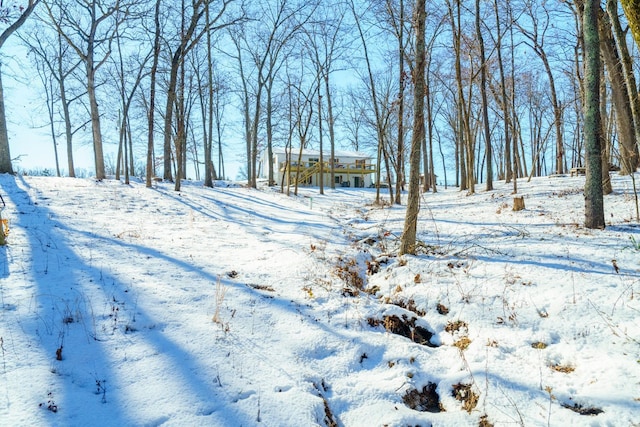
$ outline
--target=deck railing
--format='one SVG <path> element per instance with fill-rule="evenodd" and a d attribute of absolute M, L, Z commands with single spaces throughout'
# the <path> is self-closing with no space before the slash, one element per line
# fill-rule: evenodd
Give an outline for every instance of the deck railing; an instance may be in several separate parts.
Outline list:
<path fill-rule="evenodd" d="M 357 174 L 365 174 L 374 173 L 376 169 L 374 164 L 366 163 L 351 163 L 338 162 L 334 163 L 334 173 Z M 317 168 L 317 162 L 301 162 L 299 165 L 298 162 L 293 161 L 288 163 L 289 167 L 287 167 L 287 162 L 280 162 L 280 171 L 283 172 L 288 169 L 291 172 L 296 172 L 301 173 L 310 168 Z M 328 162 L 324 162 L 324 172 L 330 171 L 330 165 Z"/>

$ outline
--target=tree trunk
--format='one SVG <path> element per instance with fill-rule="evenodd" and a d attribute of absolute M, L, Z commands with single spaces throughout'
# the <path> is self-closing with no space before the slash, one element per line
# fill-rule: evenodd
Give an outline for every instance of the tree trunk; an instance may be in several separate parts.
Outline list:
<path fill-rule="evenodd" d="M 185 63 L 184 58 L 180 61 L 180 67 L 179 86 L 176 95 L 176 128 L 177 130 L 174 143 L 175 147 L 175 156 L 176 170 L 174 191 L 181 191 L 181 180 L 186 178 L 185 162 L 186 158 L 186 137 L 187 133 L 186 124 L 185 87 Z"/>
<path fill-rule="evenodd" d="M 600 85 L 600 98 L 599 100 L 600 104 L 601 130 L 602 139 L 601 137 L 602 167 L 602 176 L 603 194 L 606 195 L 611 194 L 613 191 L 609 169 L 610 159 L 611 139 L 606 131 L 607 127 L 607 88 L 604 76 L 604 71 L 601 66 Z M 581 94 L 584 100 L 584 90 Z"/>
<path fill-rule="evenodd" d="M 586 0 L 584 8 L 584 22 L 583 27 L 585 58 L 585 86 L 584 127 L 586 155 L 586 177 L 584 193 L 585 197 L 585 227 L 593 229 L 601 229 L 605 228 L 602 183 L 601 141 L 600 92 L 600 48 L 598 28 L 598 22 L 599 0 Z"/>
<path fill-rule="evenodd" d="M 335 190 L 335 161 L 334 163 L 335 155 L 335 138 L 334 121 L 332 103 L 332 99 L 330 87 L 329 82 L 329 70 L 328 70 L 324 77 L 327 103 L 327 118 L 330 142 L 331 158 L 331 168 L 330 172 L 331 188 Z"/>
<path fill-rule="evenodd" d="M 630 99 L 630 105 L 633 118 L 635 134 L 635 142 L 640 145 L 640 98 L 638 95 L 638 90 L 633 68 L 633 63 L 628 48 L 626 35 L 621 26 L 618 14 L 618 4 L 617 0 L 607 0 L 606 7 L 610 19 L 618 53 L 619 53 L 628 94 Z M 638 145 L 636 145 L 634 150 L 638 151 Z"/>
<path fill-rule="evenodd" d="M 640 47 L 640 0 L 621 0 L 622 7 L 629 23 L 630 28 L 637 45 Z"/>
<path fill-rule="evenodd" d="M 172 166 L 172 149 L 171 145 L 173 133 L 173 118 L 174 108 L 176 101 L 176 92 L 179 68 L 181 60 L 181 55 L 179 51 L 176 51 L 172 57 L 170 75 L 167 92 L 166 108 L 165 110 L 164 125 L 163 146 L 164 166 L 163 179 L 169 181 L 173 181 Z"/>
<path fill-rule="evenodd" d="M 66 146 L 68 173 L 69 177 L 75 177 L 75 170 L 73 156 L 73 136 L 70 111 L 69 107 L 70 101 L 67 100 L 66 79 L 67 74 L 63 71 L 65 59 L 63 53 L 62 35 L 58 34 L 58 54 L 56 60 L 58 79 L 58 83 L 60 95 L 60 101 L 62 108 L 62 113 L 64 122 Z"/>
<path fill-rule="evenodd" d="M 488 191 L 493 190 L 493 155 L 490 134 L 491 136 L 488 112 L 487 87 L 487 66 L 485 56 L 485 48 L 481 29 L 480 8 L 480 0 L 476 0 L 476 32 L 480 50 L 481 72 L 481 82 L 480 86 L 482 105 L 482 115 L 483 119 L 486 156 L 486 190 Z"/>
<path fill-rule="evenodd" d="M 425 82 L 425 40 L 426 0 L 416 0 L 415 11 L 415 24 L 416 64 L 414 68 L 414 115 L 410 159 L 410 171 L 408 197 L 404 228 L 400 244 L 399 255 L 408 254 L 415 254 L 416 246 L 417 223 L 420 204 L 420 188 L 419 184 L 420 162 L 420 148 L 422 141 L 425 137 L 424 116 Z"/>
<path fill-rule="evenodd" d="M 635 130 L 629 94 L 620 59 L 613 36 L 611 29 L 611 23 L 606 15 L 599 7 L 598 12 L 599 18 L 599 36 L 600 48 L 608 73 L 609 80 L 611 84 L 613 104 L 616 112 L 616 122 L 620 144 L 620 151 L 621 173 L 627 175 L 634 172 L 638 165 L 638 155 L 637 146 L 635 142 Z"/>
<path fill-rule="evenodd" d="M 264 86 L 262 82 L 262 78 L 261 74 L 258 78 L 259 81 L 256 96 L 255 94 L 254 116 L 251 129 L 251 144 L 248 177 L 248 183 L 250 187 L 257 188 L 257 168 L 258 146 L 258 134 L 259 122 L 261 115 L 261 100 L 262 90 Z"/>
<path fill-rule="evenodd" d="M 497 59 L 500 78 L 500 94 L 503 113 L 504 139 L 504 150 L 505 162 L 504 166 L 505 174 L 504 178 L 506 183 L 510 183 L 512 178 L 512 162 L 510 126 L 510 116 L 509 101 L 507 95 L 506 81 L 504 68 L 504 64 L 502 56 L 502 37 L 499 12 L 498 1 L 494 0 L 494 8 L 496 19 L 496 31 L 497 35 L 496 40 L 496 45 Z"/>
<path fill-rule="evenodd" d="M 152 178 L 155 173 L 155 168 L 153 155 L 154 149 L 154 127 L 155 105 L 156 79 L 160 50 L 160 28 L 159 15 L 161 0 L 156 0 L 154 16 L 154 27 L 155 29 L 153 51 L 153 58 L 151 71 L 150 94 L 150 102 L 148 116 L 148 136 L 146 162 L 146 187 L 149 188 L 152 186 Z"/>
<path fill-rule="evenodd" d="M 266 111 L 266 122 L 267 144 L 267 156 L 269 160 L 266 166 L 267 168 L 267 185 L 272 186 L 276 184 L 274 176 L 273 163 L 272 161 L 273 157 L 273 121 L 272 123 L 273 115 L 273 92 L 274 76 L 270 75 L 266 89 L 267 100 Z"/>
<path fill-rule="evenodd" d="M 14 172 L 12 168 L 10 149 L 8 138 L 4 99 L 4 92 L 2 84 L 2 74 L 0 68 L 0 173 L 6 173 L 13 174 Z"/>
<path fill-rule="evenodd" d="M 398 41 L 399 71 L 399 89 L 397 102 L 398 104 L 398 113 L 397 118 L 398 122 L 397 135 L 397 168 L 396 193 L 394 203 L 400 206 L 404 177 L 404 92 L 405 84 L 404 61 L 404 0 L 399 0 L 400 15 L 397 27 L 396 34 Z"/>
<path fill-rule="evenodd" d="M 208 126 L 206 133 L 204 148 L 205 175 L 204 186 L 209 187 L 213 187 L 214 173 L 212 159 L 213 133 L 213 114 L 214 108 L 213 104 L 214 100 L 213 93 L 214 93 L 213 82 L 213 66 L 211 34 L 211 29 L 207 29 L 207 73 L 208 85 L 207 89 L 208 97 L 208 112 L 207 116 L 208 120 Z M 205 8 L 205 15 L 206 25 L 210 25 L 210 3 L 207 1 Z"/>
<path fill-rule="evenodd" d="M 542 60 L 549 79 L 551 98 L 554 114 L 554 121 L 556 133 L 556 173 L 560 174 L 564 173 L 564 149 L 562 125 L 563 125 L 563 119 L 562 108 L 557 97 L 557 94 L 555 82 L 551 68 L 546 54 L 543 50 L 539 50 L 539 55 Z"/>
<path fill-rule="evenodd" d="M 95 89 L 95 71 L 93 59 L 93 50 L 90 46 L 88 50 L 87 57 L 85 62 L 87 75 L 87 91 L 90 107 L 90 113 L 94 152 L 96 180 L 102 180 L 106 178 L 104 160 L 103 148 L 101 130 L 99 109 Z"/>
<path fill-rule="evenodd" d="M 321 83 L 321 77 L 319 72 L 317 84 L 318 83 L 317 91 L 318 101 L 318 115 L 319 137 L 319 183 L 319 194 L 324 195 L 324 154 L 322 124 L 322 106 Z M 333 162 L 333 159 L 330 160 Z"/>

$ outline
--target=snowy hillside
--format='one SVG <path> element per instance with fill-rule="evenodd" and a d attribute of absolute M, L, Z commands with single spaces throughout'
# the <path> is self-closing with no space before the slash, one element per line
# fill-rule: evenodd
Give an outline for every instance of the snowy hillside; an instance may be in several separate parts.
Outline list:
<path fill-rule="evenodd" d="M 527 209 L 514 213 L 510 185 L 499 182 L 496 190 L 469 196 L 454 189 L 424 194 L 418 229 L 422 252 L 416 256 L 395 257 L 404 218 L 404 206 L 376 207 L 372 189 L 340 188 L 319 196 L 316 189 L 305 189 L 299 197 L 287 197 L 274 189 L 253 190 L 221 183 L 212 190 L 186 181 L 178 194 L 168 182 L 147 190 L 142 183 L 2 175 L 0 191 L 7 205 L 1 216 L 9 220 L 8 246 L 0 248 L 0 425 L 7 426 L 432 426 L 640 426 L 640 234 L 630 179 L 613 175 L 614 194 L 605 198 L 607 230 L 583 229 L 583 177 L 540 178 L 518 184 Z"/>

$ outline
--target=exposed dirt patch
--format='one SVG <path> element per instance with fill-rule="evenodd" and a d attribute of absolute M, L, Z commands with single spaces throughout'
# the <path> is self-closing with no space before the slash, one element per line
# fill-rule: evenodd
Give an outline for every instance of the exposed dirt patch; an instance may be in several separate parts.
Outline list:
<path fill-rule="evenodd" d="M 421 317 L 425 315 L 426 313 L 425 311 L 417 307 L 416 303 L 415 303 L 414 299 L 410 299 L 406 300 L 398 300 L 392 303 L 394 304 L 405 309 L 410 311 L 416 314 Z"/>
<path fill-rule="evenodd" d="M 403 402 L 410 408 L 422 412 L 427 412 L 436 413 L 443 412 L 444 410 L 441 405 L 439 396 L 436 391 L 437 385 L 430 382 L 420 391 L 416 389 L 408 390 L 406 394 L 403 397 Z"/>
<path fill-rule="evenodd" d="M 449 312 L 449 308 L 444 305 L 440 303 L 438 303 L 436 308 L 437 308 L 438 313 L 442 315 L 447 315 Z"/>
<path fill-rule="evenodd" d="M 369 317 L 368 322 L 370 326 L 375 327 L 382 324 L 387 331 L 399 335 L 406 337 L 419 344 L 434 348 L 438 346 L 429 341 L 433 337 L 434 333 L 423 327 L 415 325 L 416 317 L 407 318 L 404 314 L 401 318 L 395 315 L 391 316 L 384 316 L 382 320 Z"/>
<path fill-rule="evenodd" d="M 577 403 L 575 403 L 572 405 L 567 403 L 563 403 L 562 406 L 575 412 L 582 415 L 594 416 L 604 412 L 602 409 L 594 407 L 587 407 Z"/>
<path fill-rule="evenodd" d="M 247 283 L 246 285 L 251 288 L 257 290 L 269 292 L 275 292 L 275 289 L 271 286 L 267 285 L 263 285 Z"/>

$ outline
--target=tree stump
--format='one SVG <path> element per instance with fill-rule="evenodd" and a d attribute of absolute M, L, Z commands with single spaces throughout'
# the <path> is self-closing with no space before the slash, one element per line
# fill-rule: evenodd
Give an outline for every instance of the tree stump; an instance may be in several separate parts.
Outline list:
<path fill-rule="evenodd" d="M 522 196 L 515 196 L 514 199 L 513 207 L 513 211 L 520 211 L 524 209 L 525 209 L 524 197 Z"/>
<path fill-rule="evenodd" d="M 1 214 L 0 215 L 0 246 L 4 246 L 8 243 L 6 241 L 6 237 L 8 234 L 8 223 L 6 219 L 2 219 Z"/>

